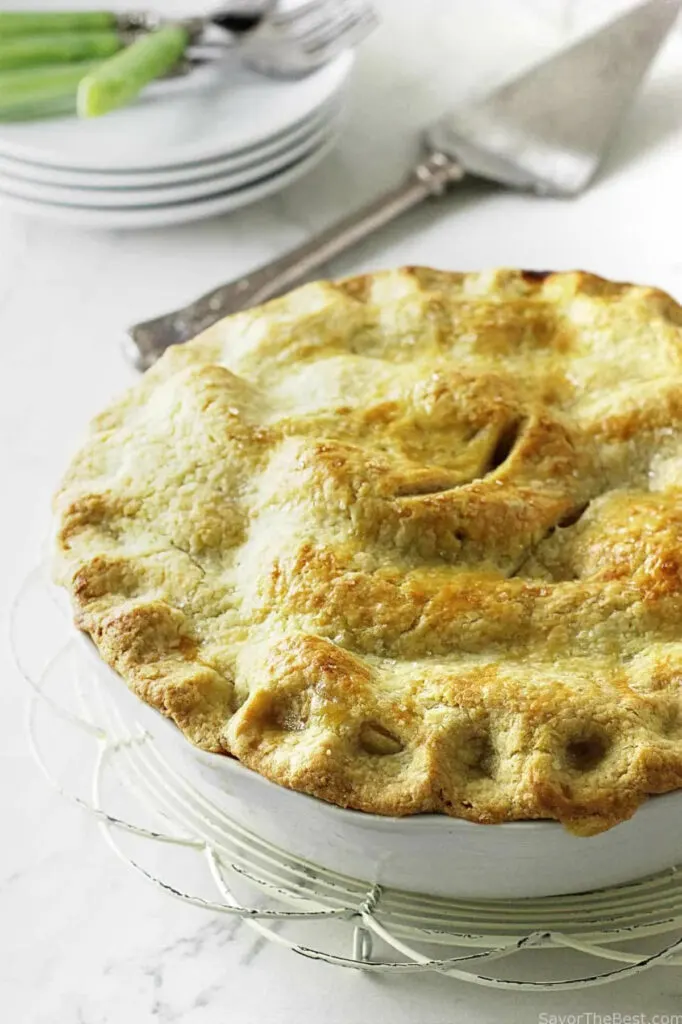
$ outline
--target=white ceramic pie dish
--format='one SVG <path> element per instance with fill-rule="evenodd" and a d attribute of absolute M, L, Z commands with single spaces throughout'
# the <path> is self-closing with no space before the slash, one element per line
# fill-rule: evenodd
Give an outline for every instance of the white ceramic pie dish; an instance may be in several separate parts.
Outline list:
<path fill-rule="evenodd" d="M 163 756 L 196 784 L 208 786 L 207 793 L 231 817 L 261 837 L 306 860 L 360 880 L 445 897 L 483 899 L 527 898 L 580 892 L 629 882 L 682 862 L 682 792 L 650 798 L 631 819 L 598 836 L 578 839 L 556 822 L 522 822 L 485 826 L 441 815 L 423 815 L 403 818 L 385 817 L 344 809 L 276 785 L 228 756 L 207 753 L 192 746 L 172 722 L 131 694 L 119 676 L 96 657 L 109 693 L 129 721 L 133 715 L 152 736 Z M 91 656 L 94 647 L 86 640 Z"/>

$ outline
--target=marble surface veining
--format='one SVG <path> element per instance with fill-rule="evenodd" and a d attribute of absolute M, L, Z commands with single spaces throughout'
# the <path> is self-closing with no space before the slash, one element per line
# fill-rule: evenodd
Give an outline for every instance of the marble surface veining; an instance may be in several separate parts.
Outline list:
<path fill-rule="evenodd" d="M 259 205 L 213 221 L 138 233 L 86 233 L 0 213 L 0 566 L 0 619 L 6 620 L 10 602 L 43 537 L 51 491 L 89 416 L 136 376 L 120 355 L 119 341 L 127 323 L 163 311 L 269 259 L 397 180 L 415 154 L 417 128 L 457 99 L 489 86 L 627 4 L 615 0 L 381 0 L 385 24 L 363 50 L 352 89 L 348 124 L 336 151 L 307 179 Z M 682 1012 L 682 970 L 665 968 L 608 987 L 577 993 L 508 995 L 435 976 L 373 977 L 307 961 L 261 941 L 238 922 L 172 901 L 128 870 L 104 845 L 91 818 L 50 790 L 29 755 L 23 728 L 25 697 L 2 630 L 0 645 L 0 1020 L 9 1024 L 223 1024 L 297 1024 L 306 1020 L 328 1024 L 448 1024 L 455 1021 L 532 1023 L 550 1014 L 647 1014 L 651 1024 L 666 1024 L 662 1015 Z M 682 31 L 676 30 L 619 136 L 604 173 L 586 195 L 573 202 L 542 200 L 471 185 L 410 215 L 329 267 L 336 274 L 407 262 L 462 269 L 504 264 L 543 268 L 582 267 L 619 278 L 654 282 L 682 298 L 682 254 L 678 239 L 682 214 Z M 164 9 L 189 9 L 192 4 L 167 4 Z"/>

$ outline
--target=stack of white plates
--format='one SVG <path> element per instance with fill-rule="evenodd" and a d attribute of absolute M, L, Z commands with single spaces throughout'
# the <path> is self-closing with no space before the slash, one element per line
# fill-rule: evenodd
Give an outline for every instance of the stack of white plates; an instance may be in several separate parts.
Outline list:
<path fill-rule="evenodd" d="M 316 165 L 336 141 L 345 90 L 353 62 L 352 53 L 346 53 L 309 76 L 293 81 L 272 80 L 249 70 L 230 58 L 194 71 L 187 78 L 157 85 L 133 106 L 89 122 L 66 117 L 0 125 L 0 202 L 17 211 L 83 226 L 114 229 L 149 227 L 195 220 L 230 211 L 282 189 Z"/>

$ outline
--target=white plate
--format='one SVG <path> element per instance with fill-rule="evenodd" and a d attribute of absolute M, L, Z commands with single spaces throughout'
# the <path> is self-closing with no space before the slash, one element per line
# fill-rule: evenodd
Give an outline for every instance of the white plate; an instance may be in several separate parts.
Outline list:
<path fill-rule="evenodd" d="M 82 189 L 141 189 L 177 185 L 182 183 L 196 181 L 221 174 L 235 172 L 250 166 L 257 160 L 264 160 L 293 145 L 330 120 L 338 110 L 343 98 L 337 94 L 307 118 L 290 129 L 258 145 L 218 159 L 178 166 L 164 170 L 104 172 L 50 167 L 7 156 L 0 156 L 0 173 L 34 183 Z"/>
<path fill-rule="evenodd" d="M 36 183 L 0 173 L 0 191 L 17 197 L 34 201 L 101 210 L 107 209 L 138 209 L 185 202 L 210 196 L 241 188 L 270 176 L 291 165 L 317 150 L 332 133 L 338 133 L 339 115 L 323 126 L 319 126 L 295 144 L 284 149 L 268 159 L 258 160 L 243 169 L 223 174 L 211 175 L 203 179 L 174 186 L 143 189 L 78 189 Z"/>
<path fill-rule="evenodd" d="M 10 210 L 39 218 L 86 228 L 116 230 L 142 229 L 190 222 L 217 216 L 257 201 L 281 190 L 301 177 L 317 165 L 336 143 L 337 135 L 333 132 L 317 150 L 278 173 L 240 189 L 230 190 L 201 199 L 180 203 L 131 209 L 98 209 L 42 202 L 20 198 L 0 189 L 0 203 Z"/>
<path fill-rule="evenodd" d="M 264 839 L 312 863 L 367 882 L 450 898 L 489 899 L 514 899 L 581 892 L 621 884 L 650 875 L 682 862 L 682 792 L 649 798 L 630 820 L 591 838 L 575 837 L 554 821 L 481 825 L 443 815 L 426 814 L 402 818 L 379 816 L 341 808 L 272 783 L 230 757 L 206 753 L 192 746 L 170 721 L 132 695 L 118 675 L 100 660 L 92 644 L 81 635 L 81 641 L 101 670 L 98 674 L 128 719 L 131 714 L 152 737 L 163 755 L 233 819 Z"/>
<path fill-rule="evenodd" d="M 130 107 L 90 121 L 80 121 L 74 117 L 0 125 L 0 154 L 43 165 L 73 169 L 126 172 L 168 168 L 224 157 L 265 142 L 305 121 L 343 87 L 355 59 L 350 51 L 310 75 L 295 81 L 274 80 L 247 70 L 231 54 L 214 65 L 198 69 L 182 81 L 164 84 L 158 91 L 152 91 Z"/>

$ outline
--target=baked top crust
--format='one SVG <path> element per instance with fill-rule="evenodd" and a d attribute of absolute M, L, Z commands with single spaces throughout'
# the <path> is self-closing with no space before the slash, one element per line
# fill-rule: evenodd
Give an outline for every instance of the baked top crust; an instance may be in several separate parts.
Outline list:
<path fill-rule="evenodd" d="M 656 289 L 613 283 L 585 273 L 494 272 L 461 274 L 409 267 L 337 282 L 311 284 L 259 308 L 226 318 L 185 346 L 173 347 L 141 381 L 97 419 L 58 494 L 58 578 L 72 594 L 77 622 L 138 696 L 172 719 L 200 748 L 233 756 L 277 783 L 344 806 L 382 814 L 441 812 L 483 823 L 555 818 L 580 835 L 599 832 L 629 817 L 648 794 L 682 788 L 682 308 Z"/>

